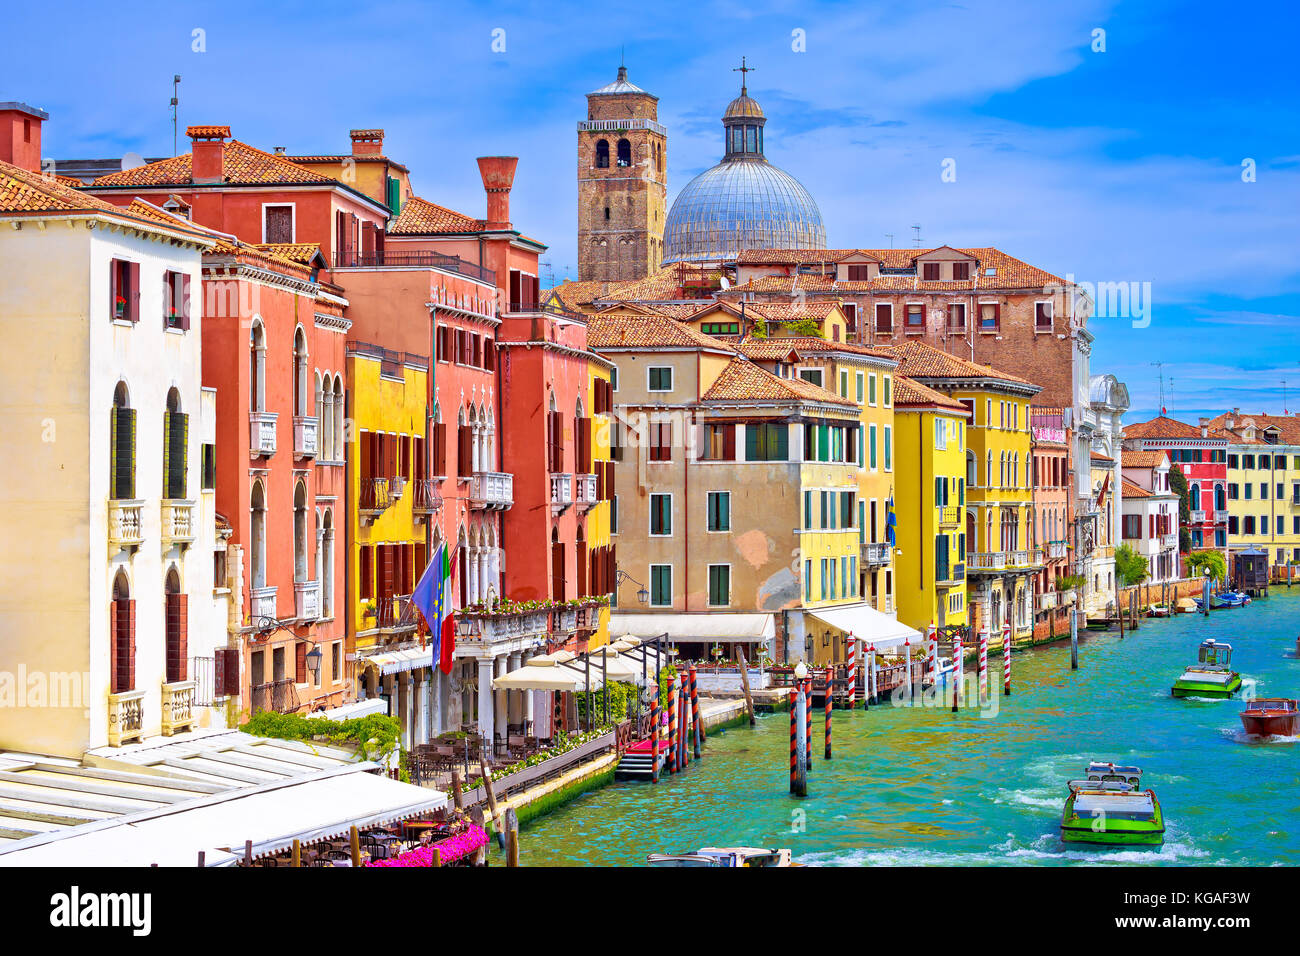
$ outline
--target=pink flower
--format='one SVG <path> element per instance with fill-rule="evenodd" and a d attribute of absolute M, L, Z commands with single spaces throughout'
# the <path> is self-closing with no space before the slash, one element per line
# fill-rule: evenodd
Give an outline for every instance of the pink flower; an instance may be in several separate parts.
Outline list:
<path fill-rule="evenodd" d="M 443 864 L 453 862 L 471 854 L 487 843 L 487 835 L 484 829 L 474 824 L 467 824 L 463 832 L 428 846 L 421 846 L 388 859 L 374 860 L 364 865 L 368 867 L 427 867 L 431 865 L 434 847 L 438 848 Z"/>

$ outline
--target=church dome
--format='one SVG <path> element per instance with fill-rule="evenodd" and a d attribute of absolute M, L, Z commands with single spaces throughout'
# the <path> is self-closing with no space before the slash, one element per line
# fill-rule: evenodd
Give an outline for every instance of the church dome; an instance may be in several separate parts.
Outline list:
<path fill-rule="evenodd" d="M 664 262 L 727 262 L 746 249 L 825 249 L 825 231 L 820 211 L 810 193 L 791 175 L 769 163 L 764 154 L 763 136 L 766 119 L 761 108 L 742 85 L 741 95 L 731 102 L 722 118 L 725 134 L 725 153 L 721 162 L 692 179 L 675 198 L 666 220 Z"/>

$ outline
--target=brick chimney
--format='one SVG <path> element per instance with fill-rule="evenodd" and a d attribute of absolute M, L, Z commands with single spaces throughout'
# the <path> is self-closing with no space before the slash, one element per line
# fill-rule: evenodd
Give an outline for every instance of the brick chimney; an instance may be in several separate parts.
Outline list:
<path fill-rule="evenodd" d="M 224 181 L 224 146 L 231 135 L 230 126 L 189 126 L 186 131 L 192 142 L 192 180 L 196 183 L 219 183 Z"/>
<path fill-rule="evenodd" d="M 477 161 L 487 197 L 486 230 L 505 230 L 510 228 L 509 197 L 518 161 L 517 157 L 479 157 Z"/>
<path fill-rule="evenodd" d="M 48 117 L 47 111 L 19 102 L 0 102 L 0 160 L 33 172 L 41 172 L 41 142 L 42 124 Z"/>
<path fill-rule="evenodd" d="M 381 129 L 354 129 L 349 131 L 352 144 L 352 156 L 382 156 L 385 131 Z"/>

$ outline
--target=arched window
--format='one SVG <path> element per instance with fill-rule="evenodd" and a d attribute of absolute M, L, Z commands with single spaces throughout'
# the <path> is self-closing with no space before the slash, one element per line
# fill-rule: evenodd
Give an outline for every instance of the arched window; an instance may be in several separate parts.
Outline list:
<path fill-rule="evenodd" d="M 318 368 L 314 374 L 314 386 L 315 406 L 317 410 L 317 426 L 321 460 L 332 460 L 332 392 L 327 392 L 323 390 L 321 374 Z"/>
<path fill-rule="evenodd" d="M 336 374 L 334 381 L 333 410 L 334 420 L 334 461 L 342 462 L 345 458 L 345 401 L 343 383 L 341 374 Z"/>
<path fill-rule="evenodd" d="M 975 455 L 973 451 L 968 450 L 966 453 L 967 465 L 967 473 L 966 480 L 967 488 L 973 488 L 978 487 L 978 469 Z"/>
<path fill-rule="evenodd" d="M 630 142 L 625 138 L 618 140 L 617 149 L 617 165 L 620 167 L 629 167 L 632 162 L 632 154 Z"/>
<path fill-rule="evenodd" d="M 306 582 L 308 578 L 307 535 L 307 498 L 305 484 L 300 481 L 296 485 L 294 500 L 294 516 L 295 582 Z"/>
<path fill-rule="evenodd" d="M 294 416 L 306 416 L 308 412 L 308 352 L 304 330 L 300 327 L 295 331 L 294 346 L 293 377 L 294 395 Z"/>
<path fill-rule="evenodd" d="M 575 546 L 576 569 L 575 596 L 582 597 L 590 593 L 588 577 L 588 552 L 583 528 L 579 526 L 576 531 Z"/>
<path fill-rule="evenodd" d="M 324 513 L 323 526 L 322 560 L 318 565 L 317 572 L 322 582 L 322 617 L 332 618 L 334 613 L 334 530 L 332 516 L 332 510 L 327 508 Z"/>
<path fill-rule="evenodd" d="M 173 387 L 168 393 L 163 426 L 164 498 L 180 500 L 187 498 L 188 416 L 182 412 L 179 391 Z"/>
<path fill-rule="evenodd" d="M 136 410 L 130 407 L 129 392 L 124 382 L 119 382 L 115 389 L 112 416 L 110 422 L 111 441 L 110 458 L 110 496 L 114 499 L 135 499 L 136 433 Z"/>
<path fill-rule="evenodd" d="M 134 689 L 135 683 L 135 602 L 130 596 L 130 587 L 125 571 L 119 569 L 113 584 L 111 641 L 110 655 L 113 667 L 110 677 L 111 693 L 118 694 Z"/>
<path fill-rule="evenodd" d="M 168 683 L 187 681 L 187 595 L 181 592 L 180 578 L 174 566 L 167 573 L 165 584 L 165 631 L 166 679 Z"/>
<path fill-rule="evenodd" d="M 601 139 L 596 143 L 595 164 L 596 168 L 609 168 L 610 155 L 609 144 L 607 140 Z"/>
<path fill-rule="evenodd" d="M 259 481 L 253 484 L 251 499 L 250 563 L 252 588 L 259 589 L 266 587 L 266 502 L 263 484 Z"/>
<path fill-rule="evenodd" d="M 558 529 L 553 529 L 551 539 L 552 561 L 552 600 L 561 601 L 566 599 L 565 562 L 564 546 L 558 535 Z"/>
<path fill-rule="evenodd" d="M 266 343 L 265 330 L 260 318 L 254 318 L 250 338 L 250 407 L 252 411 L 265 411 L 266 393 L 265 389 Z"/>

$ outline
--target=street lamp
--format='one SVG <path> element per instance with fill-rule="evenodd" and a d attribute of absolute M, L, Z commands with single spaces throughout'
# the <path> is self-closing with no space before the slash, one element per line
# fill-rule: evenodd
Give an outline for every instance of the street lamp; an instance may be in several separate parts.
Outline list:
<path fill-rule="evenodd" d="M 796 679 L 801 680 L 806 679 L 809 670 L 802 659 L 796 663 L 794 670 L 794 675 Z"/>
<path fill-rule="evenodd" d="M 615 586 L 616 588 L 626 580 L 638 585 L 638 589 L 636 593 L 637 597 L 639 603 L 644 605 L 648 603 L 649 597 L 649 591 L 638 581 L 625 571 L 621 569 L 616 569 Z"/>
<path fill-rule="evenodd" d="M 311 672 L 314 683 L 318 681 L 323 655 L 318 644 L 314 644 L 312 648 L 305 656 L 305 662 L 308 669 Z"/>

